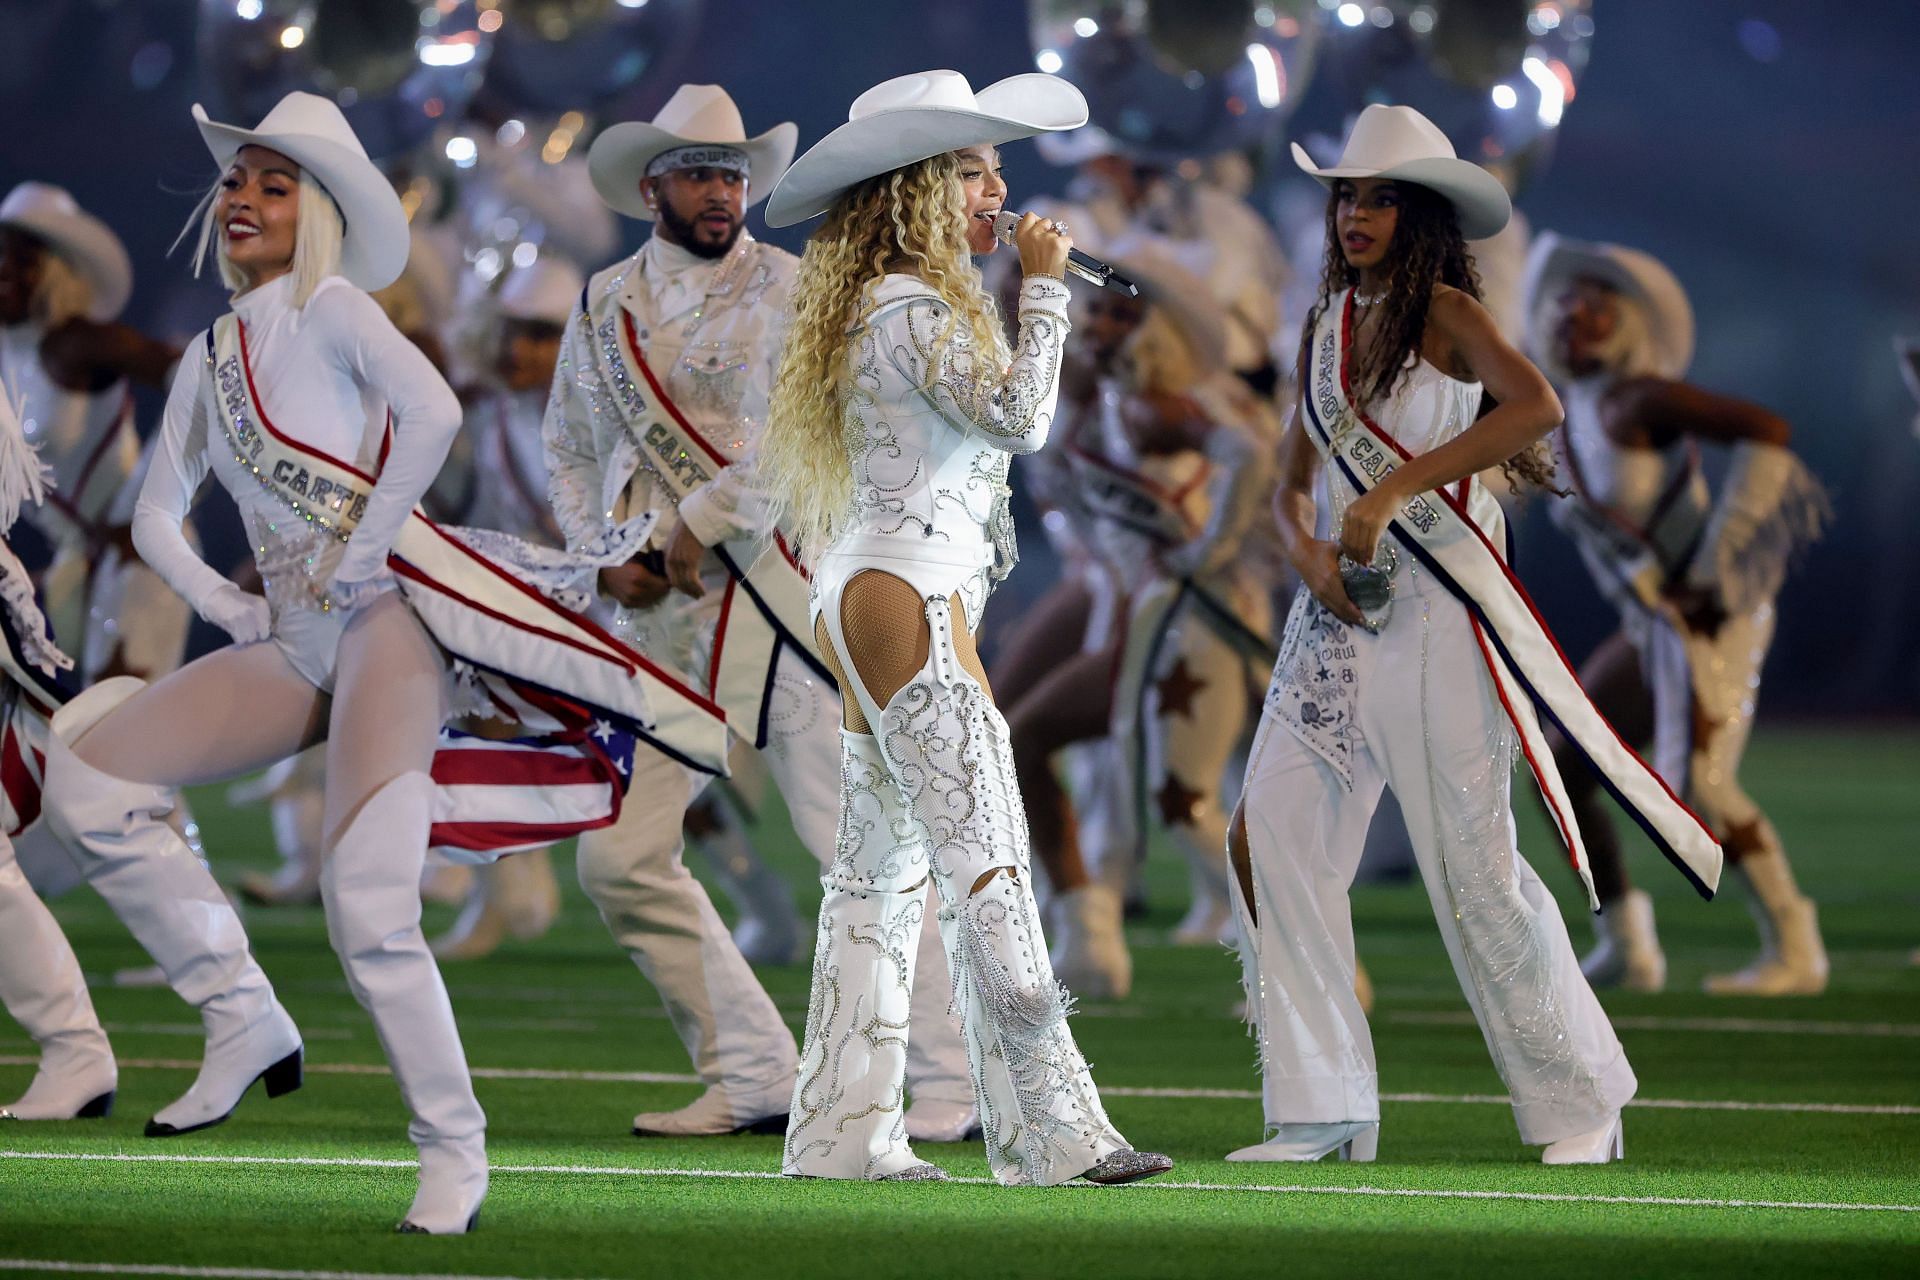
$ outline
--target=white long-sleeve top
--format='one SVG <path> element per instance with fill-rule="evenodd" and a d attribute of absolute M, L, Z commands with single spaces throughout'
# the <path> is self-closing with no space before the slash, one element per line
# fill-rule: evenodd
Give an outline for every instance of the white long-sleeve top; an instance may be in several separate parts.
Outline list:
<path fill-rule="evenodd" d="M 787 295 L 798 259 L 743 232 L 734 248 L 721 258 L 704 258 L 655 235 L 633 256 L 592 276 L 585 294 L 590 309 L 570 318 L 543 429 L 553 511 L 570 547 L 589 545 L 617 523 L 645 511 L 657 514 L 649 547 L 663 548 L 682 522 L 703 545 L 771 536 L 767 502 L 758 482 L 754 459 L 785 334 Z M 653 471 L 605 373 L 604 343 L 622 341 L 615 326 L 629 319 L 649 365 L 683 416 L 731 462 L 682 497 Z M 652 658 L 687 673 L 704 672 L 722 601 L 725 568 L 709 555 L 700 573 L 710 590 L 697 600 L 675 591 L 649 609 L 616 608 L 613 631 Z"/>
<path fill-rule="evenodd" d="M 462 418 L 458 400 L 426 357 L 395 328 L 371 297 L 338 276 L 324 280 L 303 309 L 291 307 L 292 278 L 286 275 L 234 299 L 233 310 L 245 327 L 251 375 L 262 409 L 279 433 L 378 476 L 363 516 L 342 554 L 331 536 L 297 519 L 239 462 L 218 422 L 203 333 L 179 364 L 164 414 L 160 440 L 134 513 L 133 540 L 143 559 L 198 611 L 227 580 L 202 560 L 182 534 L 181 525 L 210 466 L 237 505 L 276 615 L 285 608 L 316 609 L 332 582 L 361 582 L 378 574 L 402 525 L 437 473 Z M 383 465 L 379 459 L 391 413 L 392 443 Z"/>
<path fill-rule="evenodd" d="M 1036 452 L 1045 444 L 1055 416 L 1061 355 L 1069 328 L 1067 285 L 1048 276 L 1028 276 L 1021 286 L 1012 363 L 1005 370 L 980 367 L 970 333 L 929 285 L 914 275 L 889 274 L 876 286 L 871 309 L 853 350 L 845 426 L 853 478 L 853 505 L 831 551 L 972 565 L 1003 578 L 1017 559 L 1006 482 L 1012 454 Z"/>

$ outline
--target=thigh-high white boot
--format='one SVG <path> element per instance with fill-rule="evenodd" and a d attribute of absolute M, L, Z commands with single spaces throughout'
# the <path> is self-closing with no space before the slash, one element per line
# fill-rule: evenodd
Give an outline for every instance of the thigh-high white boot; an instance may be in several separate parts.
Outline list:
<path fill-rule="evenodd" d="M 842 731 L 843 778 L 837 854 L 825 874 L 805 1039 L 790 1115 L 783 1169 L 788 1175 L 891 1181 L 934 1180 L 945 1176 L 911 1152 L 904 1124 L 904 1091 L 911 1005 L 926 901 L 927 852 L 872 736 Z"/>
<path fill-rule="evenodd" d="M 889 770 L 923 829 L 941 899 L 940 919 L 993 1173 L 1002 1183 L 1052 1185 L 1083 1175 L 1094 1181 L 1125 1181 L 1170 1169 L 1166 1157 L 1133 1152 L 1109 1121 L 1067 1023 L 1070 999 L 1053 975 L 1030 883 L 1028 835 L 1005 722 L 980 684 L 959 664 L 949 601 L 933 599 L 925 607 L 932 642 L 926 666 L 891 697 L 883 712 L 868 712 Z"/>
<path fill-rule="evenodd" d="M 299 1088 L 302 1078 L 302 1045 L 298 1029 L 276 999 L 271 984 L 250 953 L 242 923 L 211 875 L 164 819 L 174 804 L 174 789 L 114 777 L 85 763 L 71 748 L 81 735 L 142 686 L 139 680 L 116 677 L 91 688 L 64 706 L 52 719 L 42 803 L 47 820 L 75 856 L 90 883 L 160 967 L 173 990 L 200 1011 L 207 1035 L 202 1068 L 185 1095 L 156 1113 L 147 1126 L 147 1136 L 174 1136 L 224 1122 L 256 1079 L 271 1098 Z"/>
<path fill-rule="evenodd" d="M 456 1234 L 471 1229 L 488 1186 L 484 1115 L 472 1090 L 465 1056 L 444 984 L 421 930 L 420 874 L 430 830 L 433 783 L 428 773 L 407 772 L 384 784 L 366 801 L 324 854 L 321 885 L 330 938 L 355 997 L 370 1016 L 412 1118 L 408 1133 L 420 1151 L 419 1190 L 399 1230 L 432 1234 Z"/>
<path fill-rule="evenodd" d="M 111 1114 L 118 1074 L 111 1048 L 95 1014 L 77 958 L 52 915 L 15 863 L 11 842 L 0 833 L 0 1003 L 40 1046 L 39 1068 L 24 1095 L 0 1109 L 0 1119 L 51 1120 L 104 1117 Z"/>

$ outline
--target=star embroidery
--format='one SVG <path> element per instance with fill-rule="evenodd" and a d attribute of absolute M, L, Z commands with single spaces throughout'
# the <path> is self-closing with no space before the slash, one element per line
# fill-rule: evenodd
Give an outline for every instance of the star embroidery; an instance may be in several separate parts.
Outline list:
<path fill-rule="evenodd" d="M 1191 826 L 1194 822 L 1198 805 L 1204 795 L 1199 791 L 1187 788 L 1175 774 L 1169 772 L 1155 797 L 1163 824 L 1170 826 L 1182 825 Z"/>
<path fill-rule="evenodd" d="M 604 744 L 610 742 L 614 734 L 614 729 L 610 722 L 604 719 L 596 719 L 591 731 L 592 735 Z"/>
<path fill-rule="evenodd" d="M 1194 676 L 1188 669 L 1184 655 L 1176 659 L 1172 669 L 1157 682 L 1161 715 L 1181 714 L 1189 719 L 1193 718 L 1192 700 L 1199 691 L 1207 687 L 1208 682 Z"/>

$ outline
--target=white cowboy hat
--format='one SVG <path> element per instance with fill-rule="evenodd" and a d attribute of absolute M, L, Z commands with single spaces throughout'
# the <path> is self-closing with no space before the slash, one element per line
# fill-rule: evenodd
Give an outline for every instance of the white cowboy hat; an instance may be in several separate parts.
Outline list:
<path fill-rule="evenodd" d="M 1522 286 L 1524 313 L 1537 328 L 1542 303 L 1558 295 L 1572 280 L 1590 276 L 1640 304 L 1646 316 L 1653 348 L 1648 354 L 1653 367 L 1647 371 L 1666 378 L 1682 378 L 1690 364 L 1695 342 L 1695 325 L 1690 303 L 1684 288 L 1665 265 L 1647 253 L 1618 245 L 1577 240 L 1546 231 L 1536 238 L 1530 251 Z"/>
<path fill-rule="evenodd" d="M 851 105 L 848 120 L 794 162 L 771 195 L 765 217 L 770 227 L 789 226 L 827 211 L 842 194 L 861 181 L 940 154 L 972 146 L 995 145 L 1039 134 L 1072 130 L 1086 124 L 1088 111 L 1079 89 L 1058 77 L 1037 72 L 1012 76 L 974 92 L 965 77 L 951 70 L 935 70 L 892 78 L 862 93 Z"/>
<path fill-rule="evenodd" d="M 565 326 L 575 306 L 580 302 L 586 281 L 578 270 L 557 257 L 542 254 L 528 267 L 516 268 L 509 273 L 498 294 L 497 305 L 500 317 L 511 320 L 540 321 Z"/>
<path fill-rule="evenodd" d="M 64 188 L 30 180 L 14 187 L 0 203 L 0 227 L 15 227 L 41 239 L 62 255 L 89 286 L 91 296 L 86 315 L 96 321 L 110 321 L 119 315 L 130 299 L 133 280 L 130 259 L 121 241 L 107 225 L 84 211 Z"/>
<path fill-rule="evenodd" d="M 1372 104 L 1364 109 L 1354 124 L 1338 162 L 1328 168 L 1315 167 L 1308 152 L 1297 141 L 1291 145 L 1296 165 L 1328 187 L 1342 178 L 1385 178 L 1424 186 L 1439 193 L 1453 205 L 1464 239 L 1489 239 L 1507 225 L 1512 213 L 1510 197 L 1500 182 L 1484 168 L 1459 158 L 1444 133 L 1423 115 L 1408 106 Z"/>
<path fill-rule="evenodd" d="M 212 121 L 199 103 L 192 107 L 193 116 L 216 162 L 225 169 L 243 146 L 257 145 L 285 155 L 317 180 L 338 207 L 345 225 L 341 257 L 341 274 L 358 287 L 371 293 L 392 284 L 406 268 L 410 249 L 409 223 L 402 203 L 386 177 L 370 159 L 338 106 L 331 100 L 301 91 L 285 95 L 258 125 L 251 130 Z"/>
<path fill-rule="evenodd" d="M 638 190 L 650 161 L 667 151 L 703 143 L 721 144 L 746 154 L 749 168 L 746 204 L 750 207 L 769 193 L 787 168 L 797 143 L 798 126 L 786 121 L 749 140 L 736 104 L 720 85 L 681 85 L 651 122 L 625 122 L 610 126 L 593 141 L 588 154 L 589 173 L 602 200 L 617 212 L 648 221 L 655 217 Z"/>

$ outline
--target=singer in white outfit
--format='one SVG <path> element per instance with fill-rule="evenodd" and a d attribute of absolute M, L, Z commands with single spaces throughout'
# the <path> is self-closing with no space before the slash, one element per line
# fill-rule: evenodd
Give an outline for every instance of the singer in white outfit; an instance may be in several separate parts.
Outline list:
<path fill-rule="evenodd" d="M 474 1096 L 446 992 L 420 930 L 419 876 L 428 841 L 431 760 L 449 697 L 447 661 L 386 570 L 389 548 L 439 468 L 461 416 L 452 391 L 366 294 L 398 276 L 409 246 L 402 206 L 332 101 L 297 93 L 286 96 L 254 131 L 195 118 L 222 174 L 206 206 L 200 237 L 233 294 L 233 315 L 191 346 L 171 389 L 159 447 L 134 518 L 139 553 L 206 619 L 236 641 L 143 690 L 112 680 L 73 700 L 54 719 L 45 800 L 50 822 L 81 855 L 130 874 L 198 866 L 162 821 L 177 787 L 248 773 L 324 737 L 327 753 L 322 892 L 331 940 L 356 996 L 371 1015 L 405 1102 L 420 1155 L 419 1190 L 400 1230 L 455 1234 L 471 1227 L 486 1189 L 485 1118 Z M 157 941 L 141 936 L 189 1000 L 214 983 L 241 991 L 224 1021 L 209 1010 L 209 1058 L 193 1093 L 155 1119 L 178 1132 L 217 1122 L 262 1072 L 270 1094 L 299 1081 L 300 1038 L 251 960 L 231 911 L 215 955 L 184 965 L 160 949 L 188 931 L 187 917 L 227 908 L 209 879 L 201 899 L 156 922 Z M 181 520 L 210 468 L 240 508 L 268 596 L 249 596 L 201 560 L 181 535 Z M 285 493 L 318 494 L 289 462 L 256 465 L 263 428 L 314 454 L 379 475 L 370 492 L 338 508 L 341 526 L 324 527 Z"/>
<path fill-rule="evenodd" d="M 631 513 L 653 510 L 659 517 L 651 545 L 631 562 L 601 571 L 600 592 L 617 606 L 614 632 L 720 704 L 736 737 L 760 747 L 801 839 L 824 865 L 831 856 L 840 775 L 836 745 L 840 698 L 812 652 L 805 617 L 805 583 L 788 560 L 754 476 L 753 457 L 780 351 L 793 258 L 743 230 L 744 207 L 769 191 L 791 158 L 796 130 L 787 123 L 749 139 L 732 100 L 716 85 L 680 88 L 653 121 L 614 125 L 595 140 L 588 161 L 602 199 L 616 211 L 654 223 L 640 252 L 594 275 L 568 326 L 545 426 L 553 509 L 571 545 L 588 544 Z M 683 818 L 702 780 L 676 760 L 643 749 L 620 821 L 579 841 L 579 878 L 615 937 L 658 990 L 707 1090 L 686 1108 L 634 1117 L 636 1135 L 694 1136 L 785 1129 L 798 1056 L 793 1037 L 683 859 Z M 915 1024 L 937 1050 L 919 1078 L 922 1092 L 943 1102 L 943 1123 L 962 1132 L 970 1121 L 959 1039 L 946 1012 L 947 992 L 936 961 L 915 1004 Z"/>
<path fill-rule="evenodd" d="M 1370 106 L 1360 117 L 1336 166 L 1316 170 L 1296 145 L 1297 162 L 1329 187 L 1325 276 L 1302 350 L 1300 403 L 1283 445 L 1276 512 L 1289 558 L 1305 583 L 1288 620 L 1231 838 L 1249 1015 L 1260 1048 L 1267 1141 L 1232 1153 L 1229 1160 L 1373 1159 L 1379 1130 L 1378 1080 L 1369 1027 L 1355 991 L 1355 948 L 1347 894 L 1382 787 L 1395 790 L 1454 970 L 1509 1092 L 1523 1141 L 1546 1146 L 1545 1163 L 1605 1162 L 1623 1153 L 1620 1110 L 1637 1089 L 1633 1070 L 1578 966 L 1556 903 L 1517 849 L 1509 791 L 1517 740 L 1538 751 L 1538 729 L 1514 682 L 1555 675 L 1563 698 L 1581 698 L 1570 672 L 1544 673 L 1494 654 L 1480 610 L 1489 581 L 1462 577 L 1430 545 L 1455 530 L 1470 538 L 1476 566 L 1508 592 L 1500 508 L 1473 476 L 1498 463 L 1537 481 L 1551 475 L 1536 447 L 1560 416 L 1548 381 L 1502 338 L 1481 303 L 1465 239 L 1488 236 L 1507 222 L 1509 199 L 1491 174 L 1455 157 L 1443 133 L 1410 108 Z M 1333 540 L 1316 536 L 1315 478 L 1324 472 Z M 1552 648 L 1534 622 L 1533 649 L 1508 648 L 1518 660 Z M 1476 423 L 1483 387 L 1499 406 Z M 1366 611 L 1348 595 L 1366 584 Z"/>
<path fill-rule="evenodd" d="M 1560 385 L 1567 418 L 1557 441 L 1572 500 L 1552 506 L 1556 521 L 1572 536 L 1600 591 L 1620 613 L 1621 630 L 1589 659 L 1581 678 L 1629 733 L 1650 745 L 1654 764 L 1718 832 L 1761 935 L 1761 952 L 1749 966 L 1705 980 L 1711 994 L 1777 996 L 1818 994 L 1827 986 L 1828 962 L 1813 902 L 1800 891 L 1777 829 L 1739 782 L 1739 768 L 1753 724 L 1761 671 L 1776 625 L 1776 600 L 1792 555 L 1815 537 L 1829 513 L 1823 488 L 1789 448 L 1790 425 L 1762 407 L 1683 382 L 1695 338 L 1686 292 L 1664 265 L 1634 248 L 1574 241 L 1550 233 L 1539 238 L 1524 289 L 1535 354 Z M 1582 963 L 1592 982 L 1652 992 L 1665 986 L 1666 968 L 1648 893 L 1632 887 L 1618 840 L 1585 771 L 1572 770 L 1575 813 L 1592 838 L 1591 859 L 1602 912 L 1595 921 L 1598 944 Z M 1727 445 L 1732 461 L 1717 495 L 1708 485 L 1700 459 L 1700 443 Z"/>
<path fill-rule="evenodd" d="M 1051 427 L 1066 329 L 1066 229 L 1030 215 L 1020 221 L 1019 331 L 1011 351 L 970 255 L 991 252 L 1005 193 L 996 145 L 1085 122 L 1086 104 L 1076 88 L 1050 75 L 1017 75 L 976 93 L 958 72 L 932 71 L 883 82 L 854 101 L 848 121 L 794 164 L 770 200 L 769 224 L 788 225 L 825 213 L 796 276 L 791 333 L 760 454 L 766 482 L 812 564 L 812 625 L 845 693 L 838 846 L 824 886 L 806 1037 L 782 1166 L 790 1176 L 929 1181 L 946 1176 L 911 1150 L 900 1107 L 910 999 L 929 880 L 934 888 L 992 1172 L 1004 1184 L 1130 1181 L 1172 1168 L 1166 1157 L 1133 1151 L 1110 1123 L 1067 1023 L 1070 1001 L 1052 973 L 1031 885 L 1030 851 L 1006 723 L 992 702 L 972 639 L 990 591 L 1015 561 L 1006 479 L 1012 454 L 1041 448 Z"/>

